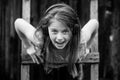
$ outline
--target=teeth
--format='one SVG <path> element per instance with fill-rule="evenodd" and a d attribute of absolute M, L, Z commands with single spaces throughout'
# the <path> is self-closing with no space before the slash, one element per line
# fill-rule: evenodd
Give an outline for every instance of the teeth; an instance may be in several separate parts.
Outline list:
<path fill-rule="evenodd" d="M 57 45 L 62 46 L 64 44 L 58 44 L 57 42 Z"/>
<path fill-rule="evenodd" d="M 57 44 L 63 44 L 65 42 L 58 43 L 57 41 Z"/>
<path fill-rule="evenodd" d="M 63 43 L 56 43 L 59 45 L 63 45 Z"/>

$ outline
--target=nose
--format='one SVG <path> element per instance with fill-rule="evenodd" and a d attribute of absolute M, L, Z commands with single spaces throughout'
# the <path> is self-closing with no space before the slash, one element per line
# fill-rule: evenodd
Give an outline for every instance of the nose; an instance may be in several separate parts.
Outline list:
<path fill-rule="evenodd" d="M 64 41 L 64 36 L 60 33 L 58 33 L 56 37 L 56 41 L 59 43 L 65 42 Z"/>

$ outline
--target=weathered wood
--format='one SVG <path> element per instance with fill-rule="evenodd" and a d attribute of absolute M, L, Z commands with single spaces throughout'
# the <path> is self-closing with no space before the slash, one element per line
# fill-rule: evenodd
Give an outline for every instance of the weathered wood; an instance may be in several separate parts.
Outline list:
<path fill-rule="evenodd" d="M 90 18 L 98 19 L 98 0 L 91 0 L 90 3 Z"/>
<path fill-rule="evenodd" d="M 22 2 L 22 16 L 26 21 L 30 22 L 30 2 L 31 2 L 31 0 L 22 0 L 23 2 Z M 30 68 L 30 65 L 21 65 L 21 80 L 30 80 L 29 69 Z M 24 50 L 24 48 L 22 44 L 22 51 Z M 22 43 L 23 44 L 23 43 Z"/>
<path fill-rule="evenodd" d="M 99 52 L 91 52 L 93 53 L 89 53 L 84 57 L 86 58 L 82 58 L 80 62 L 77 62 L 81 64 L 85 63 L 98 64 L 99 62 Z M 22 58 L 22 63 L 23 65 L 28 64 L 26 65 L 30 64 L 34 64 L 34 63 L 29 55 L 26 55 L 25 55 L 23 60 Z M 26 54 L 27 54 L 27 53 L 26 52 Z"/>
<path fill-rule="evenodd" d="M 30 80 L 30 74 L 29 76 L 30 72 L 29 67 L 30 69 L 29 65 L 21 65 L 21 80 Z"/>
<path fill-rule="evenodd" d="M 26 21 L 30 22 L 30 4 L 31 0 L 21 0 L 23 1 L 22 4 L 22 16 Z"/>
<path fill-rule="evenodd" d="M 99 71 L 98 73 L 99 65 L 97 64 L 92 64 L 91 67 L 91 80 L 99 80 Z"/>
<path fill-rule="evenodd" d="M 111 57 L 110 55 L 111 59 L 111 62 L 113 70 L 113 76 L 114 74 L 113 79 L 114 80 L 120 80 L 120 0 L 114 0 L 113 3 L 113 9 L 114 7 L 113 12 L 113 16 L 112 20 L 113 24 L 112 22 L 113 26 L 112 27 L 111 42 L 112 46 L 111 47 Z"/>
<path fill-rule="evenodd" d="M 92 18 L 97 19 L 98 19 L 98 0 L 91 0 L 90 5 L 90 18 L 94 19 Z M 98 80 L 98 74 L 99 76 L 98 72 L 99 74 L 98 70 L 99 66 L 98 68 L 98 64 L 92 64 L 91 67 L 91 80 Z M 91 51 L 94 52 L 98 52 L 98 34 L 96 34 L 95 38 L 91 47 Z"/>
<path fill-rule="evenodd" d="M 88 53 L 85 58 L 82 59 L 80 63 L 88 63 L 95 64 L 99 63 L 99 53 L 97 52 L 91 52 L 93 53 Z"/>

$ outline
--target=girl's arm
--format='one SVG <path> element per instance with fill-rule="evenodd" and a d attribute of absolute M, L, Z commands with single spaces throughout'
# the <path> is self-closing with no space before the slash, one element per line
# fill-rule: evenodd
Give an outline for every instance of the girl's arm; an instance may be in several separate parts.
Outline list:
<path fill-rule="evenodd" d="M 26 48 L 27 52 L 32 58 L 35 63 L 36 59 L 35 56 L 32 56 L 34 55 L 32 54 L 36 52 L 35 47 L 33 44 L 39 44 L 39 42 L 36 38 L 35 40 L 34 34 L 36 30 L 33 26 L 23 19 L 22 18 L 18 18 L 17 20 L 16 18 L 14 25 L 15 25 L 15 29 L 19 37 L 22 41 L 23 42 L 23 46 Z"/>
<path fill-rule="evenodd" d="M 34 34 L 36 30 L 33 26 L 23 19 L 22 18 L 18 18 L 17 20 L 16 18 L 14 25 L 15 23 L 15 29 L 20 39 L 24 42 L 26 46 L 29 46 L 29 41 L 27 40 L 33 41 L 31 42 L 35 42 L 34 39 Z"/>
<path fill-rule="evenodd" d="M 81 43 L 87 43 L 87 47 L 90 45 L 93 39 L 98 31 L 99 24 L 97 20 L 96 19 L 92 19 L 90 20 L 89 20 L 87 24 L 81 29 Z"/>

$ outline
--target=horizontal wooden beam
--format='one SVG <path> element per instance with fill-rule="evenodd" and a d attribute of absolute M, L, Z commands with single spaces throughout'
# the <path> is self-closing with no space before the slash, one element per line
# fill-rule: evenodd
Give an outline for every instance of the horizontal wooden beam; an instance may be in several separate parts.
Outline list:
<path fill-rule="evenodd" d="M 99 52 L 91 52 L 93 53 L 89 53 L 79 62 L 77 62 L 81 64 L 82 63 L 89 63 L 94 64 L 99 63 Z M 23 56 L 22 54 L 22 64 L 34 64 L 34 62 L 33 62 L 31 57 L 26 53 L 25 52 Z"/>
<path fill-rule="evenodd" d="M 79 62 L 82 63 L 99 63 L 99 52 L 91 52 L 93 53 L 88 53 L 85 58 L 84 58 Z"/>

